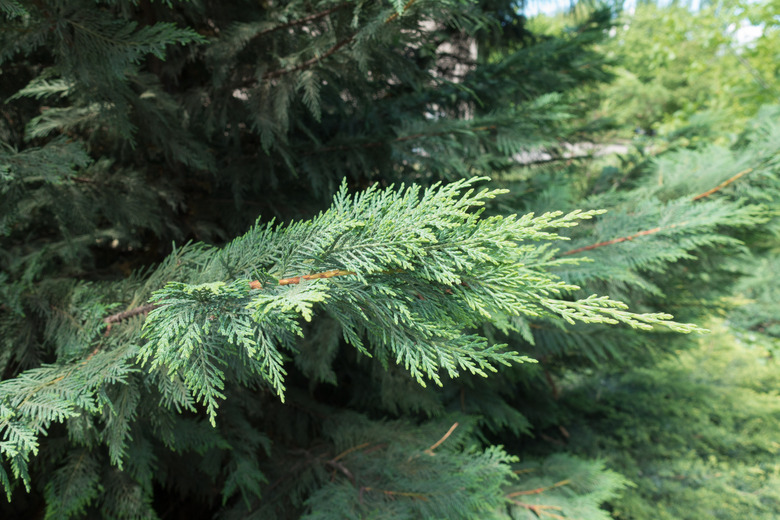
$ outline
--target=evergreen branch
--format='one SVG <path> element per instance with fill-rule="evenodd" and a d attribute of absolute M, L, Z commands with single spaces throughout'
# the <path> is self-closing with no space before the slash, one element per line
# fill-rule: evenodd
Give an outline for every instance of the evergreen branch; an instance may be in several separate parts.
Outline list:
<path fill-rule="evenodd" d="M 259 32 L 255 37 L 256 38 L 281 30 L 314 21 L 329 15 L 342 9 L 348 7 L 349 3 L 343 3 L 334 7 L 285 23 Z"/>
<path fill-rule="evenodd" d="M 632 240 L 639 237 L 653 234 L 686 225 L 687 221 L 664 227 L 656 227 L 648 230 L 644 230 L 631 235 L 600 242 L 561 253 L 560 256 L 566 256 L 575 254 L 614 244 Z M 745 169 L 714 187 L 693 197 L 690 201 L 697 201 L 710 196 L 733 183 L 751 172 L 767 163 L 771 158 L 761 162 L 758 166 Z"/>
<path fill-rule="evenodd" d="M 331 270 L 329 271 L 288 278 L 286 278 L 279 280 L 278 285 L 282 286 L 287 285 L 292 285 L 301 283 L 301 281 L 306 280 L 325 279 L 340 276 L 345 276 L 358 274 L 353 271 L 343 270 Z M 256 280 L 250 283 L 251 287 L 255 282 L 260 283 Z"/>
<path fill-rule="evenodd" d="M 609 240 L 570 250 L 559 254 L 561 256 L 573 255 L 579 253 L 614 244 L 632 240 L 639 237 L 653 234 L 678 227 L 686 224 L 686 221 L 681 223 L 674 224 L 664 227 L 656 227 L 651 229 L 638 232 L 634 234 Z"/>
<path fill-rule="evenodd" d="M 338 42 L 333 46 L 322 54 L 314 57 L 296 66 L 285 69 L 280 69 L 270 72 L 263 77 L 266 79 L 274 79 L 288 74 L 306 69 L 333 55 L 339 50 L 353 41 L 357 35 L 357 32 Z M 312 16 L 316 19 L 331 13 L 339 9 L 338 7 Z M 400 13 L 396 12 L 389 16 L 384 23 L 390 23 L 398 17 Z M 401 12 L 401 14 L 407 11 L 416 0 L 409 0 Z"/>
<path fill-rule="evenodd" d="M 296 351 L 296 337 L 303 337 L 302 321 L 310 322 L 318 305 L 339 322 L 346 342 L 370 356 L 364 338 L 381 361 L 392 360 L 405 368 L 422 387 L 427 378 L 442 386 L 442 376 L 454 378 L 465 372 L 486 377 L 499 365 L 534 361 L 500 345 L 490 345 L 486 338 L 465 332 L 465 328 L 512 316 L 545 316 L 570 322 L 624 324 L 647 330 L 658 324 L 682 333 L 699 330 L 692 326 L 672 323 L 668 314 L 633 314 L 620 302 L 594 296 L 573 303 L 549 297 L 577 288 L 528 266 L 547 255 L 545 245 L 534 249 L 528 242 L 563 238 L 553 229 L 571 227 L 602 212 L 596 211 L 482 218 L 482 205 L 504 191 L 475 190 L 471 187 L 479 178 L 423 189 L 415 185 L 399 189 L 373 187 L 351 197 L 343 184 L 330 209 L 313 219 L 275 228 L 271 225 L 257 227 L 229 245 L 203 268 L 207 279 L 230 279 L 239 266 L 225 270 L 225 261 L 243 251 L 253 256 L 250 269 L 280 274 L 273 285 L 298 287 L 264 290 L 263 278 L 250 281 L 245 278 L 194 284 L 171 282 L 152 296 L 154 302 L 141 335 L 147 340 L 138 355 L 142 365 L 151 360 L 151 370 L 167 369 L 168 376 L 180 373 L 185 385 L 206 408 L 213 425 L 219 400 L 223 399 L 226 375 L 224 369 L 238 355 L 252 374 L 272 386 L 283 401 L 285 375 L 283 351 Z M 301 283 L 343 276 L 355 276 L 355 283 Z M 112 317 L 113 322 L 144 312 L 141 308 Z M 454 425 L 441 440 L 425 452 L 430 454 L 453 433 Z M 312 274 L 281 278 L 288 272 L 314 270 Z M 317 272 L 318 265 L 332 269 Z"/>
<path fill-rule="evenodd" d="M 27 11 L 19 2 L 13 0 L 6 1 L 0 2 L 0 10 L 10 19 L 23 16 L 29 13 Z"/>
<path fill-rule="evenodd" d="M 284 75 L 306 69 L 329 57 L 334 54 L 340 49 L 353 41 L 357 33 L 355 33 L 339 42 L 322 54 L 293 67 L 285 69 L 280 69 L 270 72 L 263 77 L 266 79 L 272 79 L 280 77 Z"/>

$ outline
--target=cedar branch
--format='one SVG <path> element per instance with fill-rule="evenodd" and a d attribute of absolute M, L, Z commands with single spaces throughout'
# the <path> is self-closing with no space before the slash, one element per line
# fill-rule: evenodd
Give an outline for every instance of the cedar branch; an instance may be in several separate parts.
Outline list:
<path fill-rule="evenodd" d="M 632 240 L 639 237 L 654 234 L 666 229 L 670 229 L 678 226 L 678 224 L 674 224 L 665 228 L 661 227 L 658 227 L 643 231 L 627 236 L 617 238 L 585 246 L 562 253 L 559 256 L 564 256 L 571 255 L 605 246 Z"/>
<path fill-rule="evenodd" d="M 663 227 L 659 226 L 651 229 L 640 231 L 634 234 L 605 241 L 578 248 L 561 253 L 560 256 L 567 256 L 583 252 L 653 234 L 678 227 L 687 223 L 684 222 Z M 280 279 L 278 283 L 283 286 L 298 284 L 304 280 L 325 279 L 339 276 L 356 275 L 354 271 L 340 270 L 333 270 L 324 272 L 288 278 Z M 140 314 L 145 314 L 158 307 L 158 304 L 146 304 L 141 306 L 106 317 L 104 321 L 108 326 L 106 334 L 110 333 L 111 325 Z M 753 168 L 747 168 L 713 188 L 702 193 L 692 198 L 693 202 L 709 196 L 753 171 Z M 439 135 L 437 134 L 416 134 L 395 139 L 394 142 L 404 141 L 426 136 Z M 259 281 L 255 280 L 250 282 L 250 288 L 259 290 L 261 286 Z M 495 129 L 493 126 L 475 128 L 474 131 Z M 457 424 L 457 422 L 442 440 L 446 439 Z M 369 143 L 363 146 L 378 145 L 382 143 Z M 319 152 L 328 151 L 327 149 L 323 149 Z M 435 444 L 430 450 L 439 445 Z"/>
<path fill-rule="evenodd" d="M 264 79 L 272 79 L 308 68 L 329 57 L 334 54 L 340 49 L 352 42 L 358 34 L 355 33 L 337 43 L 332 47 L 322 54 L 293 67 L 285 69 L 278 69 L 265 74 Z M 343 4 L 329 10 L 314 14 L 309 17 L 303 18 L 299 21 L 294 21 L 282 26 L 267 30 L 270 32 L 317 19 L 325 16 L 347 5 Z M 398 18 L 399 13 L 394 13 L 385 20 L 386 24 Z M 402 13 L 405 13 L 416 0 L 409 0 L 403 9 Z M 258 36 L 265 33 L 261 32 Z"/>
<path fill-rule="evenodd" d="M 256 38 L 267 34 L 317 20 L 342 9 L 350 5 L 346 3 L 343 3 L 331 8 L 309 15 L 305 17 L 272 27 L 259 32 L 254 38 Z"/>
<path fill-rule="evenodd" d="M 279 69 L 270 72 L 263 77 L 266 79 L 272 79 L 291 73 L 306 69 L 336 53 L 340 49 L 354 40 L 356 34 L 354 34 L 342 40 L 329 49 L 323 54 L 310 59 L 296 66 L 285 69 Z"/>
<path fill-rule="evenodd" d="M 617 238 L 582 247 L 561 253 L 560 256 L 566 256 L 626 241 L 632 240 L 638 237 L 653 234 L 685 224 L 685 222 L 679 224 L 675 224 L 665 227 L 657 227 L 652 229 L 641 231 L 632 235 Z M 755 170 L 751 167 L 741 171 L 727 180 L 708 190 L 693 197 L 691 201 L 698 201 L 711 195 L 726 187 L 744 176 Z M 766 164 L 769 160 L 765 160 L 759 166 Z"/>
<path fill-rule="evenodd" d="M 605 241 L 578 248 L 561 253 L 560 256 L 567 256 L 614 244 L 632 240 L 636 238 L 653 234 L 678 227 L 687 223 L 683 222 L 664 227 L 659 226 L 651 229 L 640 231 L 634 234 Z M 340 270 L 333 270 L 324 272 L 288 278 L 280 279 L 279 286 L 299 284 L 304 280 L 325 279 L 339 276 L 356 275 L 354 271 Z M 103 318 L 108 326 L 106 334 L 110 333 L 111 325 L 140 314 L 145 314 L 158 307 L 158 304 L 147 304 Z M 744 176 L 753 171 L 753 168 L 747 168 L 713 188 L 693 197 L 692 201 L 696 201 L 707 197 L 720 190 Z M 430 136 L 439 134 L 416 134 L 395 139 L 394 142 L 409 140 L 421 137 Z M 431 451 L 448 437 L 457 425 L 456 422 L 448 433 L 436 444 L 425 452 Z M 261 286 L 259 281 L 255 280 L 250 282 L 250 288 L 259 290 Z M 495 129 L 493 126 L 475 128 L 474 131 Z M 363 146 L 378 145 L 382 143 L 369 143 Z M 329 151 L 323 148 L 320 152 Z"/>

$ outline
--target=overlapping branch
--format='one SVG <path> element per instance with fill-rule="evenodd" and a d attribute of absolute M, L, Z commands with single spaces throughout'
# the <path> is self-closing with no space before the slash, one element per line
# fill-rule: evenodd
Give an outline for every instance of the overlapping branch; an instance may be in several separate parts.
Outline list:
<path fill-rule="evenodd" d="M 283 68 L 271 71 L 264 75 L 263 79 L 274 79 L 292 73 L 304 70 L 331 56 L 353 41 L 358 33 L 354 33 L 346 38 L 342 39 L 325 52 L 290 68 Z M 313 21 L 322 18 L 335 12 L 346 6 L 348 4 L 340 4 L 339 6 L 296 20 L 287 23 L 261 32 L 257 36 Z M 396 12 L 389 16 L 384 23 L 389 23 L 395 20 L 401 14 L 405 13 L 416 0 L 409 0 L 405 5 L 401 13 Z"/>
<path fill-rule="evenodd" d="M 560 256 L 564 256 L 571 255 L 618 243 L 632 240 L 639 237 L 653 234 L 680 226 L 686 224 L 684 223 L 673 224 L 669 226 L 661 227 L 656 227 L 648 230 L 644 230 L 630 235 L 609 240 L 597 243 L 560 253 Z"/>
<path fill-rule="evenodd" d="M 686 222 L 683 222 L 662 227 L 661 226 L 646 230 L 640 231 L 631 235 L 620 237 L 613 239 L 596 243 L 560 253 L 560 256 L 567 256 L 627 241 L 644 236 L 651 235 L 662 231 L 666 231 L 686 224 Z M 718 185 L 693 197 L 691 201 L 697 201 L 710 196 L 738 180 L 742 177 L 754 171 L 752 167 L 741 171 Z M 768 161 L 764 161 L 763 164 Z"/>

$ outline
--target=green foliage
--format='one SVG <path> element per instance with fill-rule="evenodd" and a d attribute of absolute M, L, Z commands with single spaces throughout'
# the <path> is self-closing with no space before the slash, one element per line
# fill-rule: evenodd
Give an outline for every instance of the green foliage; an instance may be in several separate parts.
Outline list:
<path fill-rule="evenodd" d="M 679 332 L 699 332 L 709 312 L 729 310 L 735 286 L 759 304 L 773 294 L 745 272 L 775 246 L 779 131 L 771 108 L 729 139 L 691 123 L 652 157 L 638 153 L 603 168 L 565 159 L 567 146 L 583 137 L 588 91 L 611 76 L 598 45 L 615 22 L 610 10 L 592 9 L 572 28 L 553 34 L 532 34 L 514 3 L 505 1 L 269 2 L 43 2 L 0 2 L 0 97 L 0 433 L 0 482 L 10 502 L 0 508 L 4 517 L 214 518 L 607 518 L 650 488 L 632 491 L 617 470 L 637 481 L 635 468 L 575 440 L 570 432 L 592 429 L 606 445 L 624 446 L 571 392 L 589 393 L 600 381 L 678 383 L 657 376 L 655 362 L 694 343 Z M 725 459 L 742 440 L 761 456 L 772 448 L 763 437 L 727 435 L 713 426 L 708 441 Z M 762 407 L 728 415 L 742 398 L 764 397 L 738 392 L 723 396 L 725 425 L 760 424 Z M 730 315 L 745 337 L 772 324 L 769 314 Z M 616 417 L 629 391 L 608 402 Z M 684 417 L 677 403 L 656 418 Z M 653 407 L 640 389 L 636 409 Z M 759 507 L 775 508 L 769 493 Z M 735 512 L 751 507 L 735 499 Z"/>
<path fill-rule="evenodd" d="M 567 425 L 571 447 L 576 452 L 603 457 L 635 484 L 611 505 L 614 518 L 696 519 L 705 515 L 709 518 L 775 518 L 780 503 L 776 490 L 780 471 L 777 462 L 778 447 L 774 433 L 780 426 L 780 412 L 777 401 L 777 366 L 759 343 L 752 347 L 742 345 L 720 327 L 718 333 L 703 340 L 700 347 L 652 368 L 636 370 L 626 374 L 610 373 L 572 385 L 564 394 L 564 401 L 582 415 Z"/>
<path fill-rule="evenodd" d="M 612 84 L 589 92 L 591 106 L 594 98 L 601 100 L 593 115 L 609 119 L 623 136 L 636 130 L 649 133 L 677 131 L 688 126 L 708 113 L 717 117 L 708 133 L 729 137 L 745 121 L 754 115 L 763 104 L 777 104 L 780 99 L 779 80 L 775 64 L 778 45 L 777 5 L 775 1 L 749 2 L 730 1 L 703 5 L 695 10 L 684 4 L 663 5 L 655 3 L 642 3 L 630 10 L 626 8 L 602 51 L 614 59 L 616 80 Z"/>
<path fill-rule="evenodd" d="M 340 511 L 343 518 L 426 518 L 445 517 L 458 518 L 489 517 L 504 504 L 503 488 L 515 483 L 510 463 L 516 460 L 498 447 L 490 447 L 483 451 L 469 445 L 468 426 L 452 425 L 458 429 L 440 447 L 432 448 L 438 443 L 436 435 L 446 430 L 435 431 L 434 427 L 444 425 L 444 421 L 437 421 L 422 428 L 409 429 L 409 425 L 367 421 L 362 417 L 347 416 L 337 418 L 326 426 L 326 434 L 333 439 L 335 450 L 343 450 L 329 461 L 332 471 L 341 472 L 340 478 L 331 480 L 305 501 L 309 513 L 302 518 L 312 519 L 329 518 L 332 511 Z M 360 479 L 360 488 L 355 489 L 356 474 Z"/>

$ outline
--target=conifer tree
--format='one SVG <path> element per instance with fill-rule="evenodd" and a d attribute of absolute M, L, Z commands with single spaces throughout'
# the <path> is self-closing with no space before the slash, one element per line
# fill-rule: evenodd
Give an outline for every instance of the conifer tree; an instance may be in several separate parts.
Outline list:
<path fill-rule="evenodd" d="M 3 516 L 142 518 L 207 515 L 222 518 L 458 518 L 609 517 L 601 506 L 627 483 L 600 461 L 561 453 L 534 455 L 523 444 L 561 424 L 556 399 L 562 377 L 605 365 L 620 366 L 677 348 L 736 278 L 732 252 L 747 255 L 770 218 L 765 205 L 776 197 L 777 128 L 764 121 L 732 149 L 683 150 L 648 165 L 583 179 L 574 166 L 549 169 L 550 159 L 517 172 L 517 155 L 544 149 L 558 160 L 560 143 L 579 135 L 573 89 L 608 77 L 592 45 L 607 32 L 610 11 L 598 10 L 561 38 L 530 34 L 512 2 L 443 0 L 257 3 L 0 1 L 2 87 L 0 226 L 0 484 L 8 497 Z"/>

